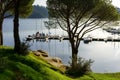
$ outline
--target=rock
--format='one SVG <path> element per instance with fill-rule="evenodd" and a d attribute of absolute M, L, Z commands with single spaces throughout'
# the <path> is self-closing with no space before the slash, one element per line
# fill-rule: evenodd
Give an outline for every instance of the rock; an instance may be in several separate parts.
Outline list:
<path fill-rule="evenodd" d="M 53 61 L 58 63 L 62 63 L 62 62 L 61 58 L 57 57 L 53 57 L 52 59 Z"/>
<path fill-rule="evenodd" d="M 48 57 L 48 54 L 44 53 L 42 53 L 40 54 L 44 57 Z"/>
<path fill-rule="evenodd" d="M 45 51 L 41 50 L 37 50 L 37 51 L 43 53 L 47 53 Z"/>
<path fill-rule="evenodd" d="M 36 51 L 40 52 L 43 57 L 48 57 L 48 53 L 45 52 L 41 50 L 38 50 Z"/>
<path fill-rule="evenodd" d="M 46 52 L 39 50 L 40 51 L 36 50 L 38 51 L 33 51 L 34 55 L 39 56 L 43 59 L 45 60 L 50 64 L 58 68 L 60 68 L 64 73 L 68 68 L 69 70 L 69 66 L 65 65 L 62 63 L 62 59 L 58 57 L 52 57 L 48 56 L 48 54 Z"/>
<path fill-rule="evenodd" d="M 39 56 L 41 56 L 41 53 L 37 51 L 33 51 L 34 55 Z"/>
<path fill-rule="evenodd" d="M 39 51 L 33 51 L 34 55 L 44 57 L 48 57 L 48 54 L 45 52 L 43 53 Z"/>
<path fill-rule="evenodd" d="M 68 70 L 70 67 L 67 65 L 62 64 L 60 67 L 61 68 L 65 68 L 63 69 Z"/>

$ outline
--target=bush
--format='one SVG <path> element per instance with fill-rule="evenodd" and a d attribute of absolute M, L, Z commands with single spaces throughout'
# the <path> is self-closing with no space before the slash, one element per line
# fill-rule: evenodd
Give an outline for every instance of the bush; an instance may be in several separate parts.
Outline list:
<path fill-rule="evenodd" d="M 88 60 L 83 59 L 85 58 L 79 57 L 78 60 L 76 68 L 73 70 L 72 67 L 71 62 L 70 65 L 71 67 L 68 69 L 66 73 L 71 76 L 78 77 L 88 73 L 92 71 L 91 69 L 91 65 L 94 61 L 90 59 Z"/>
<path fill-rule="evenodd" d="M 27 55 L 28 54 L 30 50 L 30 46 L 29 42 L 25 41 L 21 42 L 20 48 L 20 52 L 19 53 L 23 55 Z"/>

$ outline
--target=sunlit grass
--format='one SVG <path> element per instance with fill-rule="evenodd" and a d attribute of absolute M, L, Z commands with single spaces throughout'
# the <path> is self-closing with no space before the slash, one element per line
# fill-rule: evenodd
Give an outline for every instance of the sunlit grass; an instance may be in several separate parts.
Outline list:
<path fill-rule="evenodd" d="M 91 73 L 87 75 L 85 75 L 82 77 L 75 79 L 78 80 L 120 80 L 120 73 L 113 73 L 115 74 L 111 73 L 106 73 L 108 74 L 104 73 Z"/>
<path fill-rule="evenodd" d="M 13 50 L 12 48 L 0 46 L 1 57 L 7 57 L 8 61 L 7 59 L 8 63 L 6 64 L 8 64 L 6 68 L 5 66 L 5 70 L 2 72 L 0 74 L 0 80 L 11 80 L 15 79 L 15 80 L 19 79 L 30 80 L 71 80 L 70 78 L 60 73 L 58 69 L 58 71 L 54 69 L 54 67 L 49 64 L 48 64 L 44 61 L 43 61 L 35 56 L 31 53 L 29 55 L 25 56 L 20 55 L 16 54 L 13 53 L 15 52 L 8 52 Z M 12 74 L 10 75 L 12 76 L 9 75 L 10 73 L 6 72 L 5 71 L 7 70 L 11 71 Z M 9 76 L 6 75 L 8 74 Z M 4 55 L 5 54 L 7 55 Z"/>

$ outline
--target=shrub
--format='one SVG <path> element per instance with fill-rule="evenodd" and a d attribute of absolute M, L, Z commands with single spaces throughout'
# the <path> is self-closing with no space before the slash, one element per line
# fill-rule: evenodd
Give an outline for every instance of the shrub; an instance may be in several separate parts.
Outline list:
<path fill-rule="evenodd" d="M 24 40 L 25 41 L 21 42 L 20 48 L 20 52 L 19 53 L 23 55 L 27 55 L 28 54 L 30 50 L 30 46 L 29 42 L 28 42 Z"/>
<path fill-rule="evenodd" d="M 72 67 L 71 62 L 70 65 L 71 66 L 66 72 L 68 75 L 76 77 L 81 76 L 88 73 L 92 71 L 91 69 L 91 65 L 94 61 L 90 59 L 88 60 L 83 59 L 85 58 L 79 57 L 78 60 L 76 68 L 73 70 Z"/>

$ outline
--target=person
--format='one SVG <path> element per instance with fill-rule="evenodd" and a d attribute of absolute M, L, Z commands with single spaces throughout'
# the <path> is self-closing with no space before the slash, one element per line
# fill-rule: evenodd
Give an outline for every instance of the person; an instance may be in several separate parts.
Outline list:
<path fill-rule="evenodd" d="M 39 38 L 40 37 L 40 33 L 38 32 L 36 32 L 36 38 Z"/>

